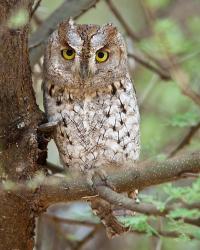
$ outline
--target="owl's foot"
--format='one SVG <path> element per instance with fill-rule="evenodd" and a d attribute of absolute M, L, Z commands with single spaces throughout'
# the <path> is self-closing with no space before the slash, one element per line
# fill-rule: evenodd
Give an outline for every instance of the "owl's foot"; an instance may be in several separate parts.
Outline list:
<path fill-rule="evenodd" d="M 50 122 L 42 124 L 38 127 L 38 130 L 41 132 L 46 133 L 50 133 L 55 129 L 58 124 L 58 121 L 54 122 Z"/>
<path fill-rule="evenodd" d="M 98 169 L 92 169 L 94 170 L 90 170 L 87 174 L 87 181 L 91 188 L 96 191 L 96 187 L 100 184 L 97 183 L 97 178 L 95 177 L 99 177 L 100 179 L 103 183 L 103 185 L 109 187 L 113 190 L 115 190 L 115 186 L 108 180 L 108 176 L 106 172 L 104 171 L 106 170 Z"/>
<path fill-rule="evenodd" d="M 128 193 L 128 197 L 135 200 L 135 201 L 138 205 L 140 202 L 139 198 L 138 197 L 138 189 L 135 190 Z"/>

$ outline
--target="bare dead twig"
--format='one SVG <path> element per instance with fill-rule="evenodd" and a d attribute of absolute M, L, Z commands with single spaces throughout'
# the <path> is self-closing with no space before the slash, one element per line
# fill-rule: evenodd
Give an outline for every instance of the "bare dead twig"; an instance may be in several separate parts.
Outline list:
<path fill-rule="evenodd" d="M 195 92 L 190 88 L 189 83 L 189 78 L 187 74 L 180 68 L 180 66 L 173 62 L 172 67 L 170 67 L 170 72 L 172 77 L 177 83 L 181 90 L 183 94 L 189 97 L 192 101 L 198 105 L 200 105 L 200 95 Z"/>
<path fill-rule="evenodd" d="M 30 17 L 32 17 L 35 13 L 38 8 L 39 7 L 42 0 L 38 0 L 36 4 L 34 6 L 31 12 Z"/>
<path fill-rule="evenodd" d="M 117 9 L 114 4 L 113 4 L 111 0 L 106 0 L 107 3 L 109 7 L 112 12 L 116 17 L 122 25 L 124 28 L 128 36 L 129 35 L 133 40 L 138 41 L 140 41 L 140 39 L 138 35 L 134 32 L 133 31 L 128 25 L 124 19 L 121 14 Z"/>
<path fill-rule="evenodd" d="M 132 211 L 147 215 L 160 216 L 165 216 L 178 207 L 182 207 L 186 208 L 191 209 L 199 208 L 200 204 L 200 203 L 195 203 L 190 205 L 182 203 L 174 205 L 166 205 L 166 207 L 162 210 L 157 209 L 155 205 L 149 203 L 149 204 L 142 203 L 138 204 L 132 199 L 129 198 L 121 194 L 114 191 L 107 187 L 98 187 L 97 190 L 100 196 L 112 204 L 124 209 L 124 208 Z M 193 218 L 195 219 L 187 218 L 177 218 L 177 220 L 181 219 L 182 220 L 186 223 L 191 224 L 196 226 L 200 226 L 200 218 Z"/>
<path fill-rule="evenodd" d="M 200 122 L 198 123 L 194 126 L 190 127 L 188 131 L 184 137 L 182 138 L 181 139 L 181 140 L 175 148 L 169 153 L 168 157 L 172 157 L 179 151 L 189 144 L 192 138 L 200 128 Z"/>
<path fill-rule="evenodd" d="M 174 238 L 178 238 L 182 236 L 182 234 L 178 232 L 174 231 L 167 231 L 161 230 L 157 230 L 157 233 L 159 234 L 152 234 L 152 237 L 161 237 Z M 146 234 L 146 232 L 141 232 L 137 230 L 132 230 L 131 232 L 138 234 Z M 193 235 L 189 234 L 184 234 L 190 239 L 195 239 L 195 237 Z"/>
<path fill-rule="evenodd" d="M 77 243 L 77 244 L 73 249 L 73 250 L 77 250 L 81 249 L 83 245 L 84 245 L 93 238 L 96 233 L 102 228 L 102 225 L 101 224 L 97 224 L 95 227 L 87 236 Z"/>
<path fill-rule="evenodd" d="M 94 227 L 98 224 L 97 223 L 88 221 L 72 220 L 74 219 L 61 218 L 54 215 L 45 213 L 45 214 L 42 215 L 50 220 L 53 220 L 55 222 L 65 224 L 75 225 L 79 225 L 80 227 L 80 225 L 90 227 Z"/>
<path fill-rule="evenodd" d="M 167 70 L 164 71 L 162 68 L 159 68 L 150 63 L 145 59 L 138 55 L 131 53 L 129 53 L 128 56 L 133 58 L 139 63 L 148 69 L 154 72 L 160 76 L 160 78 L 167 81 L 171 79 L 171 77 Z"/>
<path fill-rule="evenodd" d="M 121 24 L 128 36 L 134 41 L 139 42 L 141 39 L 141 37 L 134 32 L 133 31 L 120 13 L 112 2 L 111 0 L 106 0 L 107 3 L 110 9 L 115 16 Z M 165 68 L 162 64 L 161 61 L 145 51 L 143 51 L 143 54 L 152 61 L 159 67 L 163 70 L 165 70 Z"/>

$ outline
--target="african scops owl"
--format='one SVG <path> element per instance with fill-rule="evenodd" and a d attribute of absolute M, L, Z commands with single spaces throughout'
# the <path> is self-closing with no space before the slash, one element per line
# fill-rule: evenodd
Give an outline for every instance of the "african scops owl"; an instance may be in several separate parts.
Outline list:
<path fill-rule="evenodd" d="M 44 63 L 44 104 L 47 117 L 49 122 L 59 122 L 53 133 L 53 137 L 57 146 L 62 163 L 65 167 L 74 168 L 86 173 L 93 169 L 97 169 L 110 163 L 115 163 L 122 168 L 125 163 L 137 160 L 139 156 L 139 112 L 134 88 L 128 72 L 126 46 L 123 38 L 116 28 L 111 24 L 107 24 L 103 26 L 93 25 L 82 25 L 76 24 L 70 19 L 61 23 L 58 28 L 50 37 L 46 49 Z M 108 232 L 112 236 L 117 232 Z M 106 225 L 105 218 L 101 218 L 104 223 Z"/>

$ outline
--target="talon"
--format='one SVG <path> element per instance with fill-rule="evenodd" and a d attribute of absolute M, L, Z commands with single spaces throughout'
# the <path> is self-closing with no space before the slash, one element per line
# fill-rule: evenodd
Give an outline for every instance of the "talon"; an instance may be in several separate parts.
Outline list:
<path fill-rule="evenodd" d="M 58 121 L 54 121 L 56 122 L 50 122 L 42 124 L 38 127 L 38 130 L 42 132 L 47 132 L 45 133 L 49 132 L 48 133 L 53 131 L 56 126 L 58 125 Z"/>
<path fill-rule="evenodd" d="M 128 196 L 129 198 L 134 199 L 137 204 L 141 203 L 140 202 L 140 200 L 138 196 L 138 190 L 135 190 L 130 192 L 129 191 Z"/>
<path fill-rule="evenodd" d="M 104 184 L 104 185 L 109 187 L 113 190 L 115 191 L 116 190 L 114 185 L 108 180 L 107 175 L 105 171 L 101 169 L 94 169 L 89 171 L 88 170 L 87 177 L 87 182 L 92 189 L 92 191 L 96 191 L 97 182 L 95 178 L 96 176 L 100 176 L 99 177 Z"/>
<path fill-rule="evenodd" d="M 93 171 L 95 170 L 90 170 L 87 174 L 87 179 L 86 177 L 87 182 L 90 187 L 92 191 L 96 191 L 96 186 L 94 180 L 93 182 L 95 172 Z"/>

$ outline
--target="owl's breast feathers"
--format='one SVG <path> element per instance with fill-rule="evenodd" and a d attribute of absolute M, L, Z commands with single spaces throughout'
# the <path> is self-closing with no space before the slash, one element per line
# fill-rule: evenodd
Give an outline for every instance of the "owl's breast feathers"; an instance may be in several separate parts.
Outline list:
<path fill-rule="evenodd" d="M 84 170 L 99 166 L 103 163 L 113 161 L 119 163 L 129 160 L 131 161 L 139 159 L 139 114 L 136 97 L 133 88 L 132 83 L 127 77 L 125 80 L 117 81 L 110 85 L 105 89 L 87 89 L 87 91 L 79 89 L 67 89 L 66 87 L 52 84 L 46 81 L 44 94 L 45 102 L 45 107 L 49 121 L 59 121 L 59 124 L 54 134 L 54 139 L 56 143 L 62 160 L 65 166 L 72 167 L 77 167 Z"/>

